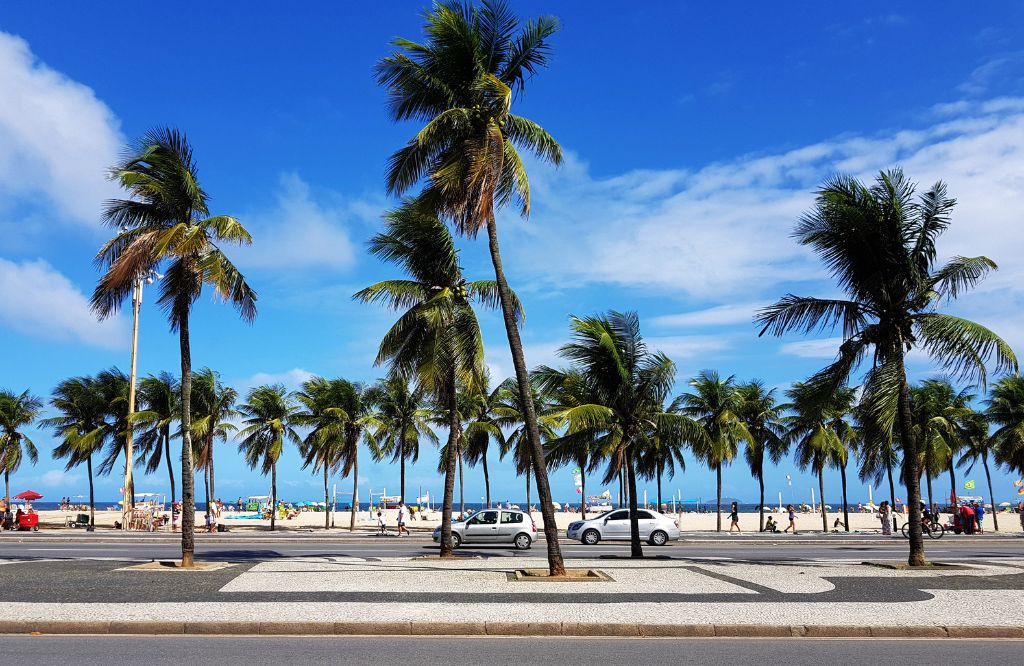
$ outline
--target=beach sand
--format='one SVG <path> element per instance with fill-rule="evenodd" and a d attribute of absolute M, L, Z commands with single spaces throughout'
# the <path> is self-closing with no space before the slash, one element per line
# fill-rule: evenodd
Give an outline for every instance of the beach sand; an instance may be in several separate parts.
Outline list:
<path fill-rule="evenodd" d="M 681 531 L 714 533 L 716 528 L 716 513 L 680 513 L 671 515 L 678 520 Z M 276 529 L 291 530 L 324 529 L 324 512 L 301 512 L 294 519 L 277 519 Z M 256 531 L 269 529 L 270 521 L 261 519 L 231 519 L 238 513 L 223 511 L 220 522 L 233 531 Z M 850 531 L 881 533 L 880 523 L 873 513 L 863 513 L 850 511 Z M 39 512 L 41 529 L 63 529 L 67 517 L 75 518 L 79 511 L 48 510 Z M 408 526 L 415 531 L 431 530 L 441 523 L 441 511 L 433 511 L 409 522 Z M 796 522 L 799 532 L 822 532 L 821 516 L 817 514 L 800 513 Z M 1022 533 L 1019 517 L 1016 513 L 999 513 L 1000 533 Z M 122 520 L 120 511 L 96 510 L 96 524 L 98 528 L 113 528 L 114 522 Z M 757 532 L 759 526 L 757 513 L 740 513 L 739 525 L 743 531 Z M 579 512 L 569 513 L 556 511 L 556 523 L 563 531 L 572 522 L 580 519 Z M 364 529 L 376 529 L 376 518 L 366 511 L 359 511 L 357 517 L 357 527 Z M 348 529 L 350 521 L 349 511 L 337 511 L 333 515 L 336 530 Z M 199 531 L 205 527 L 205 513 L 197 510 L 195 526 Z M 777 512 L 771 514 L 782 529 L 787 525 L 786 514 Z M 388 510 L 385 514 L 387 524 L 393 529 L 396 524 L 396 511 Z M 829 531 L 832 531 L 834 521 L 842 516 L 841 512 L 829 511 L 828 516 Z M 723 506 L 722 523 L 723 532 L 729 528 L 728 512 Z M 543 518 L 537 510 L 531 514 L 540 529 L 543 525 Z M 986 514 L 984 526 L 987 532 L 992 530 L 992 514 Z M 907 519 L 899 513 L 899 525 L 903 524 Z M 949 522 L 949 514 L 943 514 L 943 522 Z M 589 513 L 588 518 L 596 517 L 599 513 Z"/>

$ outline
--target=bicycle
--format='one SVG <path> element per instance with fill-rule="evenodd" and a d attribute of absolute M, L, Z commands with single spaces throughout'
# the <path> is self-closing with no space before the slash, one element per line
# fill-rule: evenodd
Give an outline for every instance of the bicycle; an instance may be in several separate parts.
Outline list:
<path fill-rule="evenodd" d="M 933 539 L 940 539 L 944 535 L 945 529 L 941 522 L 922 521 L 922 533 Z M 903 524 L 901 531 L 904 538 L 909 538 L 909 522 Z"/>

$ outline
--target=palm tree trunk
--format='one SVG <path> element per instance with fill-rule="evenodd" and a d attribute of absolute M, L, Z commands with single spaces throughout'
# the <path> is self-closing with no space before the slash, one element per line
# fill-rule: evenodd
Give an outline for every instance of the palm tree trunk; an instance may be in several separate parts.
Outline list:
<path fill-rule="evenodd" d="M 464 479 L 462 453 L 460 447 L 457 447 L 458 476 L 459 480 L 460 504 L 460 516 L 464 518 L 465 516 L 464 487 Z"/>
<path fill-rule="evenodd" d="M 358 443 L 353 452 L 353 489 L 350 516 L 350 532 L 354 532 L 356 524 L 356 515 L 359 509 L 359 504 L 357 500 L 358 480 Z M 372 501 L 372 497 L 369 499 Z"/>
<path fill-rule="evenodd" d="M 489 248 L 496 279 L 503 317 L 523 408 L 526 433 L 529 444 L 543 520 L 550 576 L 565 575 L 565 567 L 558 540 L 559 532 L 556 524 L 544 453 L 534 406 L 528 371 L 510 291 L 503 270 L 497 235 L 496 221 L 492 214 L 487 221 Z"/>
<path fill-rule="evenodd" d="M 956 505 L 956 488 L 957 488 L 954 468 L 953 463 L 953 457 L 951 454 L 948 470 L 951 484 L 950 503 Z M 990 491 L 990 498 L 992 497 Z M 993 508 L 995 505 L 993 502 Z"/>
<path fill-rule="evenodd" d="M 169 427 L 165 427 L 163 430 L 164 448 L 169 477 L 171 503 L 172 531 L 174 527 L 173 513 L 176 500 L 173 466 L 171 459 L 170 444 Z"/>
<path fill-rule="evenodd" d="M 825 506 L 823 475 L 823 471 L 824 465 L 818 472 L 819 484 L 819 500 L 823 526 L 823 533 L 827 534 L 829 532 L 827 512 Z"/>
<path fill-rule="evenodd" d="M 928 502 L 928 506 L 929 512 L 934 504 L 933 495 L 933 491 L 932 476 L 928 468 L 926 466 L 925 472 L 927 489 Z"/>
<path fill-rule="evenodd" d="M 276 463 L 273 463 L 271 467 L 271 479 L 272 483 L 271 494 L 271 507 L 270 530 L 275 531 L 276 518 L 277 512 L 276 478 Z"/>
<path fill-rule="evenodd" d="M 721 507 L 722 485 L 722 477 L 721 464 L 716 466 L 717 489 L 716 492 L 716 508 L 717 514 L 716 531 L 721 532 L 722 526 Z"/>
<path fill-rule="evenodd" d="M 180 388 L 182 447 L 182 548 L 181 568 L 190 568 L 194 567 L 194 549 L 195 496 L 191 433 L 191 391 L 192 385 L 189 328 L 189 311 L 187 305 L 179 310 L 179 335 L 181 362 L 181 384 Z"/>
<path fill-rule="evenodd" d="M 759 465 L 757 474 L 759 485 L 759 510 L 758 508 L 760 524 L 759 525 L 759 531 L 763 533 L 765 528 L 764 525 L 765 521 L 764 514 L 764 490 L 763 467 L 763 461 Z"/>
<path fill-rule="evenodd" d="M 210 484 L 209 467 L 204 468 L 204 481 L 205 503 L 205 515 L 209 516 L 211 513 Z"/>
<path fill-rule="evenodd" d="M 529 514 L 531 511 L 531 479 L 529 470 L 527 470 L 526 477 L 526 505 L 525 509 Z"/>
<path fill-rule="evenodd" d="M 324 491 L 325 503 L 324 501 L 325 509 L 324 508 L 325 515 L 325 530 L 330 529 L 330 514 L 329 491 L 329 473 L 328 466 L 325 461 L 324 468 Z"/>
<path fill-rule="evenodd" d="M 912 424 L 908 382 L 907 381 L 902 348 L 898 346 L 895 353 L 898 367 L 900 386 L 898 405 L 898 423 L 900 438 L 904 448 L 904 454 L 907 476 L 907 497 L 909 516 L 909 548 L 908 565 L 913 566 L 926 566 L 922 527 L 921 523 L 922 517 L 920 506 L 920 466 L 918 456 L 918 448 L 912 432 Z"/>
<path fill-rule="evenodd" d="M 617 508 L 619 509 L 623 508 L 624 503 L 627 503 L 628 501 L 625 485 L 625 480 L 621 466 L 618 474 L 619 490 L 618 504 Z"/>
<path fill-rule="evenodd" d="M 580 510 L 581 518 L 585 520 L 586 516 L 586 506 L 587 498 L 585 484 L 585 472 L 583 462 L 578 465 L 580 469 L 581 487 L 580 489 L 581 493 L 581 499 Z"/>
<path fill-rule="evenodd" d="M 625 460 L 627 467 L 627 475 L 629 487 L 629 513 L 630 527 L 631 557 L 638 558 L 643 557 L 643 552 L 640 540 L 638 517 L 638 510 L 636 492 L 636 476 L 634 467 L 632 462 L 631 445 L 625 450 Z"/>
<path fill-rule="evenodd" d="M 844 527 L 846 532 L 850 532 L 849 523 L 847 491 L 846 462 L 845 459 L 840 469 L 841 476 L 842 496 L 843 505 Z"/>
<path fill-rule="evenodd" d="M 486 507 L 490 509 L 491 503 L 489 484 L 489 473 L 487 463 L 487 452 L 486 447 L 483 449 L 482 462 L 485 486 L 485 495 Z"/>
<path fill-rule="evenodd" d="M 87 470 L 89 482 L 90 523 L 90 530 L 95 530 L 95 512 L 94 489 L 94 484 L 92 466 L 92 453 L 87 458 Z"/>
<path fill-rule="evenodd" d="M 896 504 L 895 489 L 893 477 L 892 467 L 891 463 L 887 462 L 886 465 L 887 474 L 890 492 L 890 505 L 894 529 L 893 528 L 894 533 L 896 532 L 895 528 L 896 522 Z"/>
<path fill-rule="evenodd" d="M 5 489 L 4 503 L 9 509 L 11 501 L 10 499 L 9 480 L 9 470 L 5 469 L 4 471 Z"/>
<path fill-rule="evenodd" d="M 662 463 L 659 461 L 657 464 L 657 511 L 661 512 L 662 508 Z"/>
<path fill-rule="evenodd" d="M 400 500 L 404 505 L 405 497 L 406 476 L 405 471 L 405 449 L 404 451 L 405 444 L 404 435 L 402 435 L 400 439 Z"/>
<path fill-rule="evenodd" d="M 998 531 L 998 505 L 995 498 L 989 468 L 987 461 L 987 452 L 983 451 L 982 456 L 983 467 L 985 472 L 990 494 L 990 499 L 992 506 L 992 515 L 994 531 Z"/>
<path fill-rule="evenodd" d="M 456 467 L 456 459 L 460 426 L 458 411 L 455 374 L 451 373 L 447 388 L 447 400 L 449 435 L 446 452 L 444 489 L 442 509 L 442 517 L 440 541 L 440 557 L 445 558 L 453 557 L 451 520 L 453 508 Z"/>
<path fill-rule="evenodd" d="M 215 485 L 214 453 L 214 437 L 211 430 L 209 438 L 208 465 L 209 473 L 209 492 L 212 500 L 216 500 Z"/>

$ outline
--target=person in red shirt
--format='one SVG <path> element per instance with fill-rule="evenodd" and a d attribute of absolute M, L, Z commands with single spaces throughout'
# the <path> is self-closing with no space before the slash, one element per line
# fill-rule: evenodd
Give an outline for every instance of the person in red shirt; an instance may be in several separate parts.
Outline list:
<path fill-rule="evenodd" d="M 959 509 L 961 524 L 966 534 L 974 534 L 975 516 L 975 511 L 969 504 L 962 504 Z"/>

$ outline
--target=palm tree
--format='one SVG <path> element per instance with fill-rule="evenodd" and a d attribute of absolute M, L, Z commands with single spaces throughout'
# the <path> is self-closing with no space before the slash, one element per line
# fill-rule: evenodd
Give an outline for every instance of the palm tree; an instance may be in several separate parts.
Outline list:
<path fill-rule="evenodd" d="M 517 378 L 511 377 L 502 382 L 497 389 L 496 401 L 494 409 L 496 426 L 509 433 L 500 444 L 499 457 L 503 460 L 507 455 L 511 456 L 516 473 L 525 477 L 526 487 L 526 511 L 531 512 L 531 476 L 534 472 L 533 459 L 533 449 L 529 440 L 526 416 L 527 411 L 522 402 L 523 393 L 519 390 Z M 531 374 L 530 381 L 533 385 L 528 394 L 532 400 L 533 413 L 542 414 L 549 407 L 545 400 L 546 392 L 540 385 L 536 376 Z M 542 419 L 538 425 L 542 442 L 549 442 L 554 439 L 555 433 L 550 421 Z"/>
<path fill-rule="evenodd" d="M 42 426 L 53 429 L 62 442 L 52 450 L 53 459 L 67 459 L 65 470 L 69 470 L 85 462 L 89 483 L 90 529 L 95 529 L 95 501 L 92 456 L 99 452 L 107 440 L 116 436 L 116 427 L 108 418 L 110 406 L 109 397 L 96 378 L 84 376 L 62 380 L 55 389 L 50 402 L 60 415 L 43 420 Z"/>
<path fill-rule="evenodd" d="M 996 428 L 991 437 L 997 463 L 1005 465 L 1012 471 L 1024 474 L 1024 377 L 1014 375 L 1002 378 L 993 386 L 989 398 L 985 401 L 987 418 Z"/>
<path fill-rule="evenodd" d="M 759 531 L 764 532 L 764 465 L 766 459 L 777 466 L 788 452 L 789 444 L 785 437 L 780 406 L 776 402 L 774 389 L 767 389 L 760 380 L 755 380 L 737 387 L 741 402 L 739 416 L 752 437 L 745 450 L 745 457 L 753 477 L 759 482 Z"/>
<path fill-rule="evenodd" d="M 9 476 L 18 470 L 25 456 L 34 464 L 38 461 L 38 452 L 32 440 L 23 432 L 25 428 L 32 425 L 41 413 L 43 404 L 42 399 L 32 395 L 27 391 L 20 394 L 5 389 L 0 391 L 0 464 L 3 468 L 5 485 L 4 503 L 10 505 Z"/>
<path fill-rule="evenodd" d="M 343 379 L 328 380 L 321 377 L 314 377 L 304 383 L 295 397 L 305 411 L 293 413 L 292 422 L 311 429 L 303 441 L 300 452 L 304 460 L 303 468 L 312 467 L 314 472 L 323 470 L 325 506 L 329 506 L 329 474 L 338 472 L 347 459 L 356 455 L 346 456 L 349 430 L 352 419 L 346 408 L 356 401 L 354 394 L 358 391 L 353 384 Z M 330 512 L 325 510 L 325 530 L 330 528 Z M 356 496 L 354 493 L 352 515 L 356 513 L 355 502 Z"/>
<path fill-rule="evenodd" d="M 546 461 L 550 469 L 554 469 L 569 464 L 574 464 L 579 471 L 580 479 L 580 513 L 585 519 L 587 497 L 586 484 L 587 476 L 597 471 L 604 460 L 600 450 L 601 440 L 591 431 L 582 431 L 557 437 L 551 429 L 557 425 L 558 413 L 562 410 L 594 402 L 584 374 L 576 369 L 562 369 L 554 371 L 541 369 L 541 373 L 546 373 L 544 388 L 539 385 L 541 380 L 535 372 L 531 380 L 535 382 L 534 395 L 540 395 L 546 407 L 540 411 L 541 426 L 549 431 L 549 435 L 545 450 Z"/>
<path fill-rule="evenodd" d="M 603 450 L 620 452 L 629 490 L 629 513 L 631 528 L 631 556 L 642 557 L 637 510 L 636 480 L 638 461 L 656 438 L 666 441 L 684 439 L 691 441 L 699 437 L 699 426 L 684 415 L 667 412 L 663 406 L 674 382 L 675 366 L 662 352 L 649 351 L 640 333 L 639 317 L 634 313 L 609 312 L 607 316 L 582 318 L 571 316 L 572 341 L 560 348 L 559 355 L 570 361 L 582 375 L 593 401 L 589 404 L 565 406 L 555 414 L 565 427 L 567 436 L 582 432 L 589 433 Z M 565 383 L 565 374 L 543 367 L 535 371 L 542 389 L 553 389 Z"/>
<path fill-rule="evenodd" d="M 485 226 L 507 336 L 523 405 L 527 408 L 526 428 L 542 508 L 551 576 L 564 573 L 537 415 L 533 409 L 527 365 L 518 329 L 519 307 L 506 281 L 499 249 L 495 210 L 516 199 L 523 217 L 530 213 L 529 179 L 516 147 L 532 151 L 539 158 L 559 165 L 562 156 L 559 144 L 537 123 L 511 113 L 514 93 L 523 94 L 526 80 L 547 64 L 551 36 L 559 27 L 553 17 L 541 17 L 521 25 L 504 0 L 484 0 L 479 7 L 451 0 L 435 4 L 425 15 L 427 43 L 423 45 L 401 38 L 392 42 L 401 50 L 377 64 L 378 82 L 388 90 L 391 114 L 396 121 L 415 120 L 427 123 L 409 143 L 391 156 L 387 176 L 388 193 L 401 194 L 424 180 L 423 197 L 431 208 L 454 223 L 461 234 L 473 237 Z"/>
<path fill-rule="evenodd" d="M 888 480 L 890 506 L 896 508 L 896 499 L 893 469 L 901 464 L 897 444 L 894 440 L 892 429 L 879 427 L 872 417 L 871 410 L 862 400 L 857 406 L 854 413 L 860 440 L 860 466 L 858 476 L 862 482 L 869 482 L 876 487 L 881 486 L 884 477 Z"/>
<path fill-rule="evenodd" d="M 370 252 L 384 260 L 401 266 L 411 279 L 379 282 L 355 294 L 354 298 L 367 302 L 382 302 L 403 313 L 382 340 L 375 364 L 390 363 L 392 371 L 414 377 L 444 410 L 449 431 L 440 545 L 442 557 L 452 557 L 451 516 L 461 421 L 458 405 L 458 383 L 478 387 L 483 365 L 483 345 L 479 327 L 471 300 L 493 305 L 497 299 L 493 281 L 465 282 L 452 237 L 443 223 L 415 199 L 386 215 L 386 231 L 370 240 Z"/>
<path fill-rule="evenodd" d="M 965 390 L 957 393 L 948 381 L 941 379 L 930 379 L 910 388 L 912 432 L 919 450 L 919 463 L 926 481 L 929 508 L 936 504 L 932 489 L 932 480 L 946 470 L 950 474 L 951 496 L 956 493 L 956 483 L 953 468 L 955 457 L 961 445 L 960 421 L 970 413 L 968 404 L 974 397 Z"/>
<path fill-rule="evenodd" d="M 496 387 L 493 391 L 489 390 L 490 382 L 489 374 L 485 370 L 482 374 L 479 390 L 469 390 L 464 393 L 464 402 L 461 409 L 465 423 L 463 437 L 465 441 L 463 457 L 467 466 L 472 467 L 481 464 L 484 477 L 485 499 L 487 508 L 491 506 L 490 482 L 487 457 L 492 439 L 498 446 L 500 452 L 505 442 L 504 433 L 497 424 L 497 415 L 495 411 L 501 392 L 501 387 Z"/>
<path fill-rule="evenodd" d="M 1009 346 L 989 329 L 968 320 L 937 312 L 936 307 L 977 284 L 996 264 L 986 257 L 955 257 L 936 271 L 936 241 L 949 225 L 954 202 L 940 181 L 915 201 L 915 186 L 897 169 L 881 173 L 870 187 L 849 176 L 833 176 L 817 191 L 816 206 L 802 217 L 793 234 L 801 244 L 811 246 L 826 264 L 848 299 L 820 299 L 788 295 L 756 315 L 763 334 L 781 335 L 789 331 L 831 330 L 841 323 L 843 336 L 837 359 L 810 380 L 827 388 L 819 393 L 826 396 L 847 383 L 851 374 L 870 353 L 873 363 L 865 379 L 864 396 L 884 431 L 891 427 L 903 444 L 907 467 L 911 566 L 925 566 L 920 504 L 918 444 L 914 439 L 905 354 L 915 348 L 922 349 L 942 366 L 961 376 L 986 380 L 986 362 L 994 356 L 997 370 L 1017 370 L 1017 360 Z"/>
<path fill-rule="evenodd" d="M 92 307 L 102 318 L 115 314 L 139 278 L 165 263 L 158 302 L 168 315 L 171 330 L 179 334 L 181 365 L 180 401 L 182 442 L 182 568 L 194 566 L 194 492 L 192 451 L 190 313 L 205 284 L 211 286 L 219 297 L 230 300 L 247 322 L 256 316 L 256 294 L 221 249 L 223 243 L 249 245 L 252 237 L 233 216 L 209 216 L 208 195 L 200 186 L 191 148 L 184 134 L 170 128 L 151 131 L 131 148 L 129 156 L 111 170 L 111 177 L 129 193 L 128 199 L 109 201 L 104 212 L 104 223 L 120 232 L 103 246 L 95 259 L 107 269 L 93 293 Z"/>
<path fill-rule="evenodd" d="M 292 442 L 301 448 L 302 441 L 293 426 L 293 417 L 297 410 L 290 395 L 283 385 L 257 386 L 249 392 L 245 403 L 241 405 L 239 411 L 244 418 L 244 427 L 238 435 L 243 439 L 238 446 L 251 470 L 260 467 L 262 475 L 271 474 L 271 518 L 270 529 L 274 531 L 277 506 L 276 479 L 277 463 L 283 451 L 285 440 Z"/>
<path fill-rule="evenodd" d="M 236 426 L 229 420 L 238 416 L 239 412 L 234 408 L 238 395 L 236 390 L 221 383 L 219 374 L 209 368 L 204 368 L 194 375 L 192 423 L 194 467 L 196 471 L 204 471 L 206 478 L 206 512 L 208 516 L 211 509 L 211 500 L 216 500 L 214 466 L 214 443 L 218 440 L 226 442 L 229 435 L 237 430 Z"/>
<path fill-rule="evenodd" d="M 851 412 L 856 396 L 856 389 L 841 386 L 829 396 L 823 397 L 818 393 L 820 387 L 812 383 L 797 382 L 785 393 L 790 402 L 782 407 L 792 413 L 783 419 L 787 429 L 787 439 L 796 445 L 795 454 L 797 465 L 803 470 L 809 467 L 819 480 L 819 497 L 824 534 L 829 531 L 823 480 L 824 468 L 829 465 L 837 466 L 843 474 L 844 518 L 848 526 L 848 512 L 846 502 L 845 464 L 847 459 L 847 452 L 852 442 L 856 441 L 857 433 L 845 417 Z"/>
<path fill-rule="evenodd" d="M 146 460 L 146 474 L 154 473 L 159 467 L 163 459 L 166 463 L 169 479 L 171 503 L 173 507 L 177 500 L 170 446 L 171 426 L 179 418 L 180 383 L 174 375 L 168 372 L 162 372 L 157 376 L 150 375 L 139 382 L 139 401 L 142 409 L 133 416 L 133 423 L 141 424 L 146 428 L 137 436 L 140 447 L 140 458 Z"/>
<path fill-rule="evenodd" d="M 657 502 L 658 512 L 662 511 L 662 477 L 667 474 L 669 479 L 674 478 L 677 465 L 680 471 L 685 471 L 685 464 L 684 451 L 686 443 L 683 439 L 667 437 L 660 433 L 656 429 L 652 429 L 648 435 L 650 443 L 640 452 L 636 461 L 637 473 L 643 479 L 656 481 Z M 665 408 L 666 413 L 673 413 L 673 404 Z"/>
<path fill-rule="evenodd" d="M 127 433 L 129 421 L 128 403 L 129 377 L 116 367 L 99 372 L 96 377 L 96 383 L 104 397 L 107 411 L 107 418 L 110 424 L 111 436 L 106 439 L 106 451 L 97 471 L 100 476 L 108 476 L 115 468 L 120 457 L 125 456 L 127 444 Z M 130 487 L 129 494 L 134 499 L 134 487 Z"/>
<path fill-rule="evenodd" d="M 994 494 L 988 461 L 990 452 L 995 449 L 995 439 L 989 435 L 989 422 L 984 414 L 970 410 L 970 414 L 964 416 L 961 420 L 960 428 L 962 437 L 963 452 L 957 466 L 965 467 L 968 474 L 980 459 L 985 473 L 989 491 L 989 496 L 993 510 L 992 515 L 994 530 L 998 532 L 998 504 Z"/>
<path fill-rule="evenodd" d="M 415 463 L 419 457 L 420 438 L 424 438 L 436 444 L 438 440 L 429 423 L 433 414 L 426 404 L 424 388 L 419 385 L 411 386 L 407 377 L 394 373 L 379 381 L 375 387 L 376 409 L 382 427 L 374 433 L 376 448 L 371 452 L 377 462 L 388 456 L 400 465 L 400 497 L 405 502 L 406 474 L 406 462 Z"/>
<path fill-rule="evenodd" d="M 722 467 L 731 463 L 737 455 L 740 441 L 750 443 L 754 440 L 741 417 L 743 398 L 732 375 L 723 380 L 716 371 L 705 370 L 689 382 L 693 392 L 684 394 L 677 399 L 675 409 L 692 419 L 700 426 L 701 437 L 691 443 L 695 456 L 716 472 L 717 489 L 716 494 L 717 519 L 716 530 L 721 532 Z"/>

